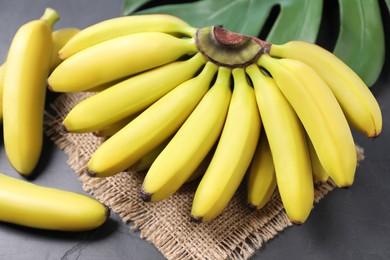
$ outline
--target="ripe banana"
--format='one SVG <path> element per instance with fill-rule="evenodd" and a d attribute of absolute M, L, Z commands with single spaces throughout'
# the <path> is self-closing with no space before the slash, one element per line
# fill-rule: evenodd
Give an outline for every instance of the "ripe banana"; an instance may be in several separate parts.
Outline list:
<path fill-rule="evenodd" d="M 59 57 L 64 60 L 72 55 L 92 46 L 105 41 L 122 36 L 142 32 L 161 32 L 171 34 L 177 34 L 192 37 L 196 30 L 190 26 L 185 22 L 174 16 L 163 14 L 152 14 L 150 15 L 139 15 L 119 17 L 103 21 L 83 29 L 81 33 L 79 34 L 63 47 L 59 52 Z"/>
<path fill-rule="evenodd" d="M 74 132 L 78 133 L 94 131 L 108 126 L 113 123 L 129 116 L 146 108 L 171 90 L 187 80 L 193 77 L 202 65 L 206 62 L 202 55 L 198 54 L 187 60 L 171 63 L 134 76 L 100 92 L 80 102 L 68 113 L 63 122 L 64 127 L 70 132 Z"/>
<path fill-rule="evenodd" d="M 207 91 L 217 69 L 215 65 L 207 62 L 201 73 L 197 76 L 181 84 L 175 88 L 148 108 L 136 118 L 106 141 L 95 151 L 87 165 L 87 173 L 91 176 L 104 177 L 113 175 L 127 169 L 176 131 L 187 118 Z"/>
<path fill-rule="evenodd" d="M 192 219 L 197 222 L 204 222 L 212 220 L 224 210 L 230 201 L 240 184 L 249 166 L 257 145 L 261 127 L 261 121 L 257 107 L 253 88 L 248 83 L 244 70 L 240 68 L 232 69 L 234 82 L 234 86 L 226 120 L 215 152 L 210 164 L 200 182 L 196 190 L 192 206 L 191 215 Z"/>
<path fill-rule="evenodd" d="M 306 138 L 309 150 L 311 162 L 312 167 L 313 179 L 314 184 L 320 184 L 324 183 L 329 179 L 329 175 L 324 168 L 321 163 L 316 152 L 312 143 L 309 137 L 307 135 L 307 138 Z"/>
<path fill-rule="evenodd" d="M 165 33 L 155 32 L 141 32 L 112 39 L 93 46 L 78 53 L 63 61 L 51 74 L 48 80 L 49 88 L 54 91 L 61 92 L 67 92 L 84 91 L 108 82 L 125 77 L 172 62 L 187 54 L 192 54 L 196 52 L 196 46 L 193 38 L 178 38 Z"/>
<path fill-rule="evenodd" d="M 276 180 L 275 169 L 272 156 L 266 135 L 263 131 L 260 136 L 259 142 L 258 144 L 249 169 L 247 183 L 247 200 L 250 207 L 254 208 L 259 209 L 263 208 L 270 199 L 275 190 L 277 185 Z M 263 125 L 265 122 L 263 119 Z"/>
<path fill-rule="evenodd" d="M 349 123 L 355 128 L 369 137 L 375 137 L 379 135 L 382 129 L 382 117 L 380 108 L 375 98 L 367 86 L 357 74 L 343 62 L 333 54 L 317 45 L 301 41 L 292 41 L 282 45 L 272 45 L 270 51 L 270 55 L 280 57 L 300 60 L 314 69 L 325 81 L 336 97 Z"/>
<path fill-rule="evenodd" d="M 66 231 L 84 231 L 94 229 L 102 225 L 107 219 L 110 213 L 109 208 L 97 201 L 87 196 L 76 193 L 53 188 L 43 187 L 2 174 L 0 174 L 0 221 L 6 222 L 29 227 L 49 230 Z"/>
<path fill-rule="evenodd" d="M 268 55 L 262 55 L 259 60 L 259 65 L 267 69 L 275 80 L 280 89 L 295 111 L 300 119 L 314 147 L 323 167 L 338 187 L 348 187 L 353 184 L 357 161 L 355 146 L 354 141 L 349 126 L 341 108 L 335 97 L 327 85 L 313 69 L 304 63 L 297 60 L 272 58 Z"/>
<path fill-rule="evenodd" d="M 283 76 L 274 74 L 275 79 L 265 76 L 256 65 L 251 65 L 246 70 L 254 85 L 258 107 L 272 155 L 275 171 L 277 184 L 283 205 L 291 222 L 296 223 L 301 223 L 305 222 L 309 215 L 313 206 L 314 194 L 313 180 L 310 162 L 310 158 L 306 142 L 304 130 L 301 123 L 294 110 L 279 89 L 276 79 Z M 289 87 L 293 88 L 294 85 L 290 84 Z M 279 67 L 277 71 L 282 71 Z"/>
<path fill-rule="evenodd" d="M 30 175 L 33 171 L 38 162 L 41 153 L 43 137 L 43 120 L 46 89 L 46 80 L 49 73 L 53 44 L 52 41 L 52 33 L 51 29 L 53 25 L 60 17 L 54 9 L 47 8 L 44 13 L 41 19 L 29 22 L 19 28 L 11 44 L 6 63 L 3 86 L 3 115 L 4 143 L 6 154 L 12 166 L 22 175 Z"/>
<path fill-rule="evenodd" d="M 54 31 L 52 34 L 53 45 L 51 62 L 50 69 L 50 71 L 53 71 L 62 61 L 58 55 L 59 50 L 62 49 L 64 45 L 78 33 L 81 31 L 77 28 L 70 27 L 68 28 L 64 28 Z"/>
<path fill-rule="evenodd" d="M 165 148 L 154 161 L 146 175 L 142 186 L 141 197 L 146 201 L 159 201 L 167 198 L 176 192 L 187 180 L 204 159 L 219 137 L 224 124 L 231 96 L 230 83 L 231 69 L 220 67 L 218 71 L 216 82 L 205 95 L 195 109 L 173 137 Z"/>

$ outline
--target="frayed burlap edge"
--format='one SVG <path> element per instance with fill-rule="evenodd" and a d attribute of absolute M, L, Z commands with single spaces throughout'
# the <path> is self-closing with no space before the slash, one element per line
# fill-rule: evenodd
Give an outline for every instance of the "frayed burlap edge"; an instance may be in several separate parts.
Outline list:
<path fill-rule="evenodd" d="M 261 210 L 253 211 L 246 204 L 245 187 L 242 185 L 224 212 L 214 220 L 208 223 L 197 224 L 189 221 L 189 216 L 192 199 L 196 186 L 196 182 L 186 184 L 172 197 L 164 201 L 156 203 L 145 203 L 138 197 L 143 178 L 143 173 L 131 173 L 124 172 L 108 178 L 91 178 L 85 174 L 84 170 L 91 155 L 104 140 L 89 134 L 63 134 L 60 128 L 62 120 L 71 108 L 92 93 L 73 93 L 60 95 L 51 105 L 47 117 L 45 129 L 48 136 L 55 143 L 57 147 L 65 152 L 68 158 L 67 162 L 79 177 L 84 189 L 101 202 L 110 207 L 112 211 L 119 215 L 124 222 L 132 224 L 131 229 L 139 229 L 141 237 L 149 241 L 168 259 L 247 259 L 254 254 L 255 250 L 260 249 L 266 241 L 270 240 L 286 228 L 292 225 L 285 214 L 279 195 L 276 191 L 270 202 Z M 316 203 L 335 187 L 332 182 L 328 182 L 315 188 L 315 199 Z M 357 146 L 358 160 L 363 160 L 363 150 Z"/>

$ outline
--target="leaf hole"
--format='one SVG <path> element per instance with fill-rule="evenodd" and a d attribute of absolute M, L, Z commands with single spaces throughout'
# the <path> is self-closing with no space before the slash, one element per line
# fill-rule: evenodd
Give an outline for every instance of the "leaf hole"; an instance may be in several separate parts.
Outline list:
<path fill-rule="evenodd" d="M 178 1 L 166 0 L 161 0 L 157 1 L 150 1 L 141 6 L 134 12 L 137 12 L 146 9 L 157 7 L 159 6 L 170 5 L 184 4 L 189 3 L 197 2 L 200 0 L 182 0 Z"/>
<path fill-rule="evenodd" d="M 279 4 L 277 4 L 272 7 L 266 20 L 262 28 L 258 37 L 261 39 L 266 39 L 274 24 L 281 11 L 281 8 Z"/>
<path fill-rule="evenodd" d="M 318 34 L 317 42 L 316 43 L 326 49 L 332 52 L 335 47 L 339 33 L 340 29 L 340 14 L 338 0 L 327 0 L 323 5 L 323 9 L 321 22 Z"/>

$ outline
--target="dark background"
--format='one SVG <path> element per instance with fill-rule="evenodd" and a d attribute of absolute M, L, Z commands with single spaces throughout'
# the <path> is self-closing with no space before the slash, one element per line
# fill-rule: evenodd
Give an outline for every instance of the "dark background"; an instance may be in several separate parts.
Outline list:
<path fill-rule="evenodd" d="M 377 98 L 383 113 L 383 132 L 376 140 L 368 140 L 360 134 L 354 132 L 356 142 L 365 148 L 366 158 L 357 169 L 355 183 L 350 190 L 336 189 L 316 205 L 305 225 L 291 227 L 283 231 L 256 253 L 252 259 L 299 259 L 303 260 L 350 259 L 390 259 L 390 248 L 388 244 L 390 240 L 390 134 L 389 129 L 390 109 L 388 105 L 390 100 L 390 82 L 389 75 L 390 59 L 387 53 L 387 60 L 380 79 L 371 90 Z M 123 223 L 118 216 L 112 213 L 108 222 L 100 228 L 91 232 L 71 233 L 53 232 L 30 229 L 4 223 L 0 223 L 0 259 L 119 259 L 163 259 L 163 257 L 153 245 L 140 238 L 137 231 L 130 231 L 129 226 Z M 71 0 L 66 1 L 56 0 L 0 0 L 0 62 L 4 61 L 13 36 L 18 28 L 23 24 L 41 16 L 46 7 L 52 7 L 60 13 L 61 19 L 54 28 L 73 27 L 83 28 L 106 19 L 120 16 L 121 0 L 85 0 L 81 1 Z M 56 148 L 51 141 L 45 140 L 43 155 L 38 168 L 39 174 L 31 182 L 42 185 L 83 193 L 80 181 L 67 164 L 65 154 Z M 320 43 L 325 46 L 332 46 L 337 28 L 337 19 L 321 26 Z M 0 172 L 16 178 L 21 178 L 10 166 L 5 155 L 2 141 L 0 141 Z M 386 49 L 390 53 L 389 26 L 390 22 L 388 12 L 383 12 L 386 26 L 387 40 Z M 334 17 L 337 12 L 325 7 L 326 16 Z M 48 93 L 48 103 L 55 99 L 56 94 Z"/>

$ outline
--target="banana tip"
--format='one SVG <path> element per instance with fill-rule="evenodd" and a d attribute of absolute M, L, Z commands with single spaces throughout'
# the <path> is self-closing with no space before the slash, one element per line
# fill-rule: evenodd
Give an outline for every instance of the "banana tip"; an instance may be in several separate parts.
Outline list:
<path fill-rule="evenodd" d="M 140 197 L 143 201 L 148 202 L 152 201 L 151 200 L 152 196 L 151 194 L 147 192 L 142 188 L 140 192 Z"/>
<path fill-rule="evenodd" d="M 304 222 L 293 220 L 290 219 L 290 222 L 295 226 L 301 226 L 303 223 Z"/>
<path fill-rule="evenodd" d="M 107 205 L 103 204 L 103 205 L 105 208 L 105 214 L 107 220 L 110 216 L 110 213 L 111 211 L 109 207 Z"/>
<path fill-rule="evenodd" d="M 60 133 L 65 134 L 69 133 L 69 132 L 66 126 L 62 124 L 60 127 Z"/>
<path fill-rule="evenodd" d="M 85 172 L 86 172 L 86 174 L 90 177 L 96 177 L 96 172 L 91 171 L 88 167 Z"/>
<path fill-rule="evenodd" d="M 197 223 L 198 224 L 203 222 L 203 218 L 202 217 L 198 217 L 192 216 L 190 218 L 190 222 Z"/>
<path fill-rule="evenodd" d="M 254 211 L 258 209 L 257 208 L 256 205 L 252 204 L 254 203 L 248 202 L 247 204 L 250 210 Z"/>

